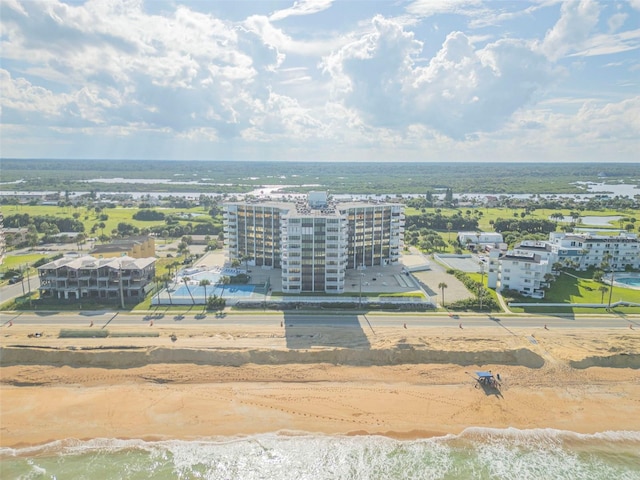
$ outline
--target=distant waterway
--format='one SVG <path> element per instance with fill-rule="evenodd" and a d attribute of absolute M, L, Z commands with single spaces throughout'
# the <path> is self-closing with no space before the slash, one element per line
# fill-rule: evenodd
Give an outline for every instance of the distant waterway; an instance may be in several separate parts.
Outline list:
<path fill-rule="evenodd" d="M 479 200 L 492 196 L 520 199 L 525 199 L 537 197 L 546 198 L 566 198 L 585 199 L 592 198 L 596 195 L 619 196 L 627 196 L 632 198 L 636 195 L 640 195 L 640 190 L 637 185 L 626 184 L 584 183 L 584 187 L 588 192 L 577 194 L 548 194 L 544 195 L 528 194 L 459 193 L 454 193 L 454 198 L 460 199 Z M 189 181 L 169 179 L 128 179 L 114 178 L 88 180 L 87 183 L 138 184 L 157 184 L 182 185 L 186 187 L 198 185 L 215 186 L 231 186 L 232 184 L 206 182 L 207 179 Z M 97 192 L 98 198 L 116 195 L 130 195 L 132 199 L 149 198 L 157 198 L 170 196 L 182 198 L 198 198 L 204 193 L 189 191 L 181 192 L 158 192 L 150 191 L 138 192 L 134 191 L 126 192 Z M 294 187 L 298 185 L 270 184 L 257 187 L 245 194 L 257 197 L 269 198 L 277 200 L 296 195 L 281 190 Z M 398 197 L 394 194 L 365 194 L 361 195 L 335 194 L 334 198 L 343 201 L 354 201 L 375 199 L 381 200 Z M 53 191 L 0 190 L 0 196 L 53 195 L 61 192 Z M 312 184 L 303 184 L 298 186 L 305 189 L 317 187 L 322 190 L 322 185 Z M 400 195 L 401 198 L 412 198 L 423 196 L 425 193 Z M 0 186 L 19 185 L 21 181 L 14 182 L 0 182 Z M 91 192 L 87 191 L 70 192 L 71 196 L 85 195 Z M 214 196 L 223 195 L 223 193 L 207 192 L 206 196 Z M 434 197 L 444 197 L 444 192 L 435 192 Z M 232 194 L 237 197 L 242 197 L 243 194 Z"/>
<path fill-rule="evenodd" d="M 612 226 L 612 222 L 615 222 L 624 217 L 620 216 L 581 216 L 580 218 L 582 226 L 590 226 L 603 227 Z M 569 216 L 565 216 L 559 221 L 569 223 L 574 222 L 574 218 Z M 555 220 L 555 218 L 549 217 L 550 220 Z"/>

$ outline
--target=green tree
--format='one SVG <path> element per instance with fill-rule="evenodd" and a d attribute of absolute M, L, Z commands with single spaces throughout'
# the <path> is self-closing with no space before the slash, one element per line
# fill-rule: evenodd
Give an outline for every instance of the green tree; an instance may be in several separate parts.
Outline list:
<path fill-rule="evenodd" d="M 193 296 L 189 287 L 188 282 L 190 281 L 190 277 L 184 276 L 186 277 L 182 277 L 182 279 L 192 300 L 192 302 L 195 306 L 195 300 Z"/>
<path fill-rule="evenodd" d="M 169 287 L 169 282 L 172 278 L 170 274 L 166 274 L 162 275 L 161 280 L 164 281 L 165 285 L 165 289 L 166 289 L 170 304 L 171 305 L 173 305 Z"/>
<path fill-rule="evenodd" d="M 445 282 L 440 282 L 438 285 L 438 287 L 441 291 L 442 305 L 444 308 L 445 304 L 445 289 L 449 287 L 448 286 Z"/>
<path fill-rule="evenodd" d="M 602 285 L 598 287 L 598 291 L 602 292 L 601 293 L 601 303 L 604 303 L 604 296 L 609 290 L 608 286 Z"/>
<path fill-rule="evenodd" d="M 226 301 L 223 297 L 219 297 L 215 295 L 211 295 L 207 300 L 207 310 L 219 310 L 223 309 L 226 305 Z"/>
<path fill-rule="evenodd" d="M 28 245 L 32 247 L 37 245 L 39 240 L 39 238 L 37 230 L 35 226 L 36 225 L 31 224 L 30 226 L 29 224 L 28 230 L 26 236 L 26 241 Z"/>
<path fill-rule="evenodd" d="M 210 280 L 206 279 L 202 279 L 199 283 L 199 287 L 200 286 L 204 287 L 204 293 L 205 305 L 207 301 L 207 286 L 211 284 Z"/>

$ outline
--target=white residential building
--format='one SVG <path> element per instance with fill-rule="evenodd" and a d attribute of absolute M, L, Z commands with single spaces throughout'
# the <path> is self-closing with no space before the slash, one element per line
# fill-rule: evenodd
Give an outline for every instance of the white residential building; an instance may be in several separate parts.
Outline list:
<path fill-rule="evenodd" d="M 543 298 L 546 283 L 545 275 L 550 272 L 550 265 L 548 260 L 543 260 L 540 254 L 524 250 L 503 253 L 495 250 L 490 252 L 489 259 L 488 286 L 499 291 L 507 289 L 517 291 L 523 295 L 536 298 Z"/>
<path fill-rule="evenodd" d="M 499 290 L 508 289 L 516 290 L 524 295 L 540 298 L 544 296 L 544 287 L 547 286 L 546 278 L 552 271 L 554 264 L 572 265 L 581 271 L 593 267 L 601 267 L 605 261 L 614 271 L 621 271 L 629 268 L 636 269 L 640 268 L 640 245 L 636 234 L 626 233 L 614 236 L 552 232 L 549 237 L 549 241 L 523 241 L 512 250 L 505 253 L 495 250 L 490 252 L 489 259 L 488 286 Z"/>
<path fill-rule="evenodd" d="M 289 293 L 316 292 L 343 293 L 347 269 L 398 264 L 403 241 L 404 225 L 404 208 L 401 204 L 356 202 L 338 203 L 328 201 L 326 192 L 310 192 L 307 201 L 287 202 L 233 202 L 224 205 L 224 227 L 226 252 L 229 260 L 240 259 L 253 266 L 282 269 L 282 291 Z"/>
<path fill-rule="evenodd" d="M 615 271 L 622 271 L 627 268 L 640 269 L 640 245 L 637 235 L 632 233 L 622 233 L 616 236 L 595 235 L 589 233 L 579 234 L 573 233 L 569 234 L 554 232 L 550 234 L 549 241 L 556 256 L 556 261 L 565 264 L 573 263 L 580 270 L 585 270 L 591 267 L 599 267 L 605 262 Z"/>
<path fill-rule="evenodd" d="M 475 231 L 471 232 L 458 232 L 457 237 L 459 244 L 463 247 L 471 245 L 475 247 L 497 247 L 504 242 L 502 234 L 495 232 L 486 232 Z"/>

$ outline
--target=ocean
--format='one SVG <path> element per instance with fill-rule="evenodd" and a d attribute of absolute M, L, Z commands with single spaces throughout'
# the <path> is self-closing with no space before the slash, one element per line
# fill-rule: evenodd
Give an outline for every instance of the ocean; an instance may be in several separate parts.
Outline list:
<path fill-rule="evenodd" d="M 576 479 L 640 480 L 640 432 L 607 432 L 590 435 L 547 429 L 532 430 L 468 428 L 462 434 L 413 440 L 399 440 L 378 436 L 337 436 L 283 432 L 230 438 L 226 437 L 185 441 L 181 440 L 153 441 L 106 439 L 56 441 L 42 446 L 25 448 L 0 448 L 0 475 L 2 479 L 158 479 L 278 479 L 312 480 L 325 479 Z"/>

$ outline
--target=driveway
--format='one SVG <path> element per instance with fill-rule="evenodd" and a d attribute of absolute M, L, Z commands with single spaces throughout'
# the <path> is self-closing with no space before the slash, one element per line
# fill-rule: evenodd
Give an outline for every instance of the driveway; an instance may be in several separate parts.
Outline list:
<path fill-rule="evenodd" d="M 462 282 L 450 274 L 446 273 L 446 268 L 431 259 L 430 264 L 430 270 L 414 272 L 413 275 L 422 285 L 425 290 L 440 307 L 442 303 L 442 294 L 441 289 L 437 287 L 441 283 L 445 283 L 447 286 L 444 293 L 445 299 L 445 304 L 474 297 L 467 289 Z"/>

